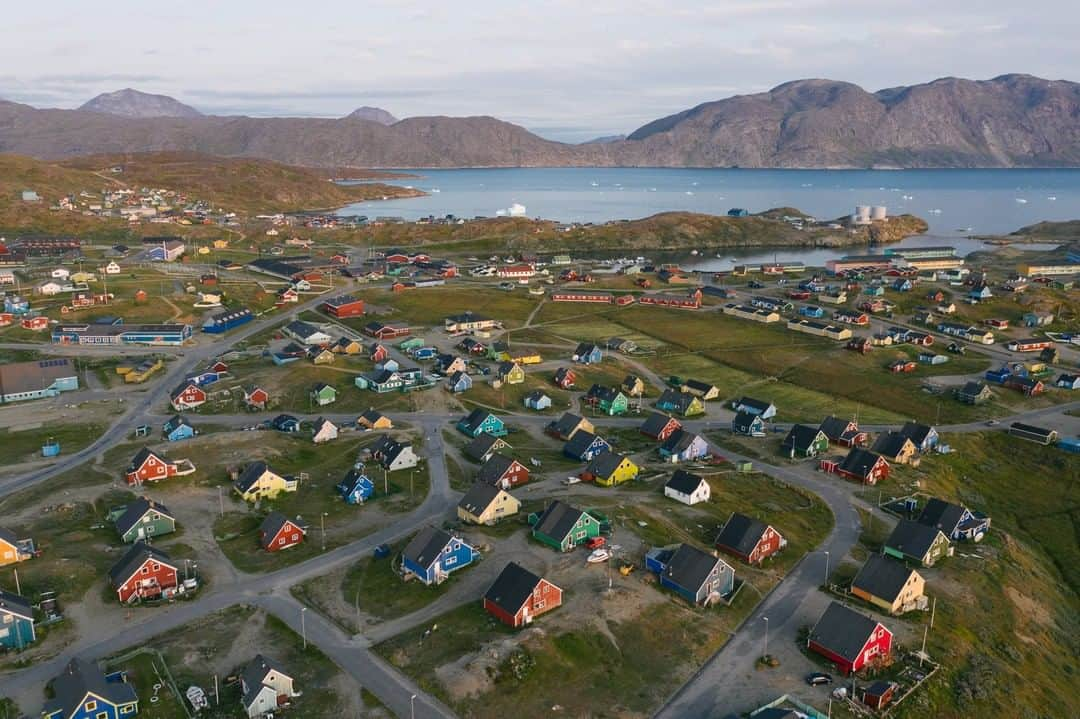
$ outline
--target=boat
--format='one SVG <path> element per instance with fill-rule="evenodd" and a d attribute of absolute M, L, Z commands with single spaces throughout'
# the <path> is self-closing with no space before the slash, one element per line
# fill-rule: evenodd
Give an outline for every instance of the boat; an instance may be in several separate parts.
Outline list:
<path fill-rule="evenodd" d="M 1020 204 L 1027 204 L 1028 202 L 1029 201 L 1023 198 L 1015 198 L 1015 201 Z"/>
<path fill-rule="evenodd" d="M 430 192 L 433 193 L 439 193 L 442 191 L 438 188 L 431 188 Z"/>
<path fill-rule="evenodd" d="M 606 549 L 600 548 L 595 550 L 588 556 L 587 561 L 589 563 L 598 563 L 606 561 L 611 558 L 611 553 Z"/>
<path fill-rule="evenodd" d="M 1054 196 L 1049 196 L 1048 195 L 1047 200 L 1052 201 L 1056 201 L 1058 197 Z"/>
<path fill-rule="evenodd" d="M 591 182 L 591 184 L 592 187 L 598 187 L 599 185 L 599 183 L 595 181 Z"/>

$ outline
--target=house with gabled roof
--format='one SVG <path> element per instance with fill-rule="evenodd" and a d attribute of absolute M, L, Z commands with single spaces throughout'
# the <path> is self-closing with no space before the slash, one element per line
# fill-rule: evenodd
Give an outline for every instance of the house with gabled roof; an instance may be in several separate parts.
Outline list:
<path fill-rule="evenodd" d="M 734 588 L 734 569 L 716 555 L 685 543 L 673 549 L 652 549 L 646 555 L 645 566 L 658 575 L 660 585 L 673 591 L 694 605 L 708 605 L 730 594 Z"/>
<path fill-rule="evenodd" d="M 559 419 L 551 422 L 546 426 L 545 431 L 548 435 L 564 441 L 568 441 L 579 431 L 594 432 L 595 428 L 591 422 L 582 416 L 567 412 L 562 415 Z"/>
<path fill-rule="evenodd" d="M 428 585 L 439 584 L 447 579 L 451 573 L 467 566 L 479 558 L 479 552 L 462 539 L 436 527 L 428 526 L 415 535 L 402 552 L 402 570 L 406 578 L 413 577 Z"/>
<path fill-rule="evenodd" d="M 138 714 L 139 701 L 134 687 L 127 682 L 126 674 L 120 673 L 107 677 L 97 665 L 85 659 L 73 658 L 61 673 L 49 683 L 53 697 L 46 702 L 41 714 L 42 719 L 124 719 Z"/>
<path fill-rule="evenodd" d="M 794 424 L 781 444 L 781 453 L 793 459 L 797 457 L 811 458 L 820 455 L 828 450 L 829 441 L 824 432 L 817 428 L 801 424 Z"/>
<path fill-rule="evenodd" d="M 819 428 L 826 436 L 831 443 L 846 447 L 864 446 L 868 438 L 867 433 L 859 429 L 856 419 L 846 420 L 830 415 L 820 423 Z"/>
<path fill-rule="evenodd" d="M 31 559 L 34 553 L 30 549 L 33 543 L 29 540 L 19 540 L 17 536 L 11 531 L 5 528 L 0 527 L 0 566 L 4 566 Z"/>
<path fill-rule="evenodd" d="M 527 483 L 529 479 L 529 470 L 520 462 L 503 454 L 495 453 L 489 457 L 480 469 L 477 475 L 477 481 L 504 489 L 509 489 Z"/>
<path fill-rule="evenodd" d="M 525 396 L 523 402 L 525 407 L 537 411 L 542 411 L 551 408 L 552 402 L 551 398 L 541 390 L 534 390 Z"/>
<path fill-rule="evenodd" d="M 17 594 L 0 589 L 0 649 L 5 649 L 11 651 L 20 651 L 34 642 L 36 638 L 33 607 L 27 599 Z"/>
<path fill-rule="evenodd" d="M 572 359 L 576 362 L 583 364 L 595 364 L 601 362 L 603 358 L 603 350 L 599 345 L 592 343 L 580 343 L 573 352 Z"/>
<path fill-rule="evenodd" d="M 951 553 L 949 538 L 937 527 L 911 520 L 901 519 L 883 544 L 882 550 L 885 554 L 901 560 L 910 560 L 930 568 L 939 560 Z"/>
<path fill-rule="evenodd" d="M 925 602 L 925 580 L 919 573 L 908 567 L 902 562 L 881 554 L 871 554 L 852 582 L 851 587 L 852 594 L 892 614 L 900 614 L 914 609 L 921 603 Z"/>
<path fill-rule="evenodd" d="M 508 361 L 504 361 L 497 366 L 495 372 L 495 378 L 501 382 L 508 384 L 519 384 L 525 382 L 525 372 L 521 365 L 515 362 Z"/>
<path fill-rule="evenodd" d="M 694 395 L 673 390 L 668 388 L 660 396 L 656 402 L 656 407 L 661 410 L 674 412 L 684 417 L 689 417 L 704 414 L 705 410 L 702 400 Z"/>
<path fill-rule="evenodd" d="M 318 382 L 313 385 L 309 393 L 312 401 L 318 406 L 325 406 L 331 404 L 336 401 L 337 391 L 332 385 L 324 382 Z"/>
<path fill-rule="evenodd" d="M 263 388 L 256 386 L 249 386 L 244 389 L 244 393 L 243 400 L 248 407 L 262 410 L 266 409 L 270 399 L 269 393 Z"/>
<path fill-rule="evenodd" d="M 362 413 L 357 420 L 357 425 L 366 430 L 387 430 L 393 428 L 393 422 L 389 417 L 372 408 Z"/>
<path fill-rule="evenodd" d="M 179 411 L 196 408 L 207 402 L 207 394 L 205 390 L 197 384 L 193 382 L 188 381 L 181 384 L 170 393 L 170 404 L 174 410 Z"/>
<path fill-rule="evenodd" d="M 168 460 L 145 446 L 138 451 L 129 464 L 125 474 L 125 479 L 129 485 L 139 485 L 149 482 L 159 481 L 172 477 L 193 473 L 195 469 L 193 465 L 186 460 Z"/>
<path fill-rule="evenodd" d="M 974 512 L 966 507 L 935 498 L 931 498 L 923 509 L 917 521 L 922 524 L 937 528 L 951 540 L 969 540 L 980 541 L 989 530 L 991 522 L 990 518 L 980 513 Z"/>
<path fill-rule="evenodd" d="M 593 384 L 585 396 L 583 401 L 595 410 L 611 416 L 624 415 L 629 409 L 629 399 L 618 389 L 598 384 Z"/>
<path fill-rule="evenodd" d="M 382 435 L 371 445 L 365 450 L 370 454 L 371 458 L 377 462 L 385 469 L 391 472 L 416 467 L 419 461 L 410 441 L 397 441 L 388 435 Z"/>
<path fill-rule="evenodd" d="M 756 414 L 767 420 L 776 416 L 777 409 L 771 402 L 759 400 L 748 396 L 744 396 L 737 399 L 732 402 L 732 409 L 736 411 L 744 411 L 752 414 Z"/>
<path fill-rule="evenodd" d="M 580 475 L 582 481 L 591 481 L 602 486 L 614 486 L 636 478 L 640 468 L 627 455 L 615 453 L 609 450 L 601 453 L 594 457 Z"/>
<path fill-rule="evenodd" d="M 552 500 L 544 511 L 535 513 L 529 517 L 533 538 L 560 551 L 566 552 L 571 551 L 577 546 L 600 534 L 600 521 L 589 513 L 558 500 Z"/>
<path fill-rule="evenodd" d="M 274 472 L 265 461 L 259 461 L 249 462 L 239 474 L 233 484 L 234 490 L 246 501 L 252 502 L 261 499 L 273 499 L 285 492 L 295 492 L 298 488 L 298 480 L 294 477 L 284 477 Z"/>
<path fill-rule="evenodd" d="M 860 447 L 855 447 L 838 463 L 832 460 L 832 465 L 829 465 L 829 460 L 823 460 L 822 468 L 852 480 L 872 485 L 888 478 L 891 468 L 886 459 L 880 455 Z"/>
<path fill-rule="evenodd" d="M 732 513 L 715 541 L 716 548 L 737 557 L 749 564 L 760 564 L 767 558 L 778 552 L 788 544 L 786 540 L 773 526 L 739 513 Z"/>
<path fill-rule="evenodd" d="M 651 412 L 639 429 L 641 433 L 658 441 L 664 441 L 682 427 L 681 423 L 673 417 L 659 412 Z"/>
<path fill-rule="evenodd" d="M 907 464 L 912 463 L 916 460 L 917 448 L 914 442 L 903 434 L 893 431 L 889 431 L 879 435 L 872 446 L 872 450 L 876 453 L 883 456 L 890 461 L 899 464 Z"/>
<path fill-rule="evenodd" d="M 993 397 L 993 392 L 985 382 L 975 381 L 969 381 L 955 390 L 955 396 L 961 402 L 972 405 L 978 405 L 990 401 Z"/>
<path fill-rule="evenodd" d="M 611 451 L 611 445 L 601 437 L 583 429 L 578 429 L 563 446 L 563 454 L 573 459 L 584 462 L 590 461 L 601 453 Z"/>
<path fill-rule="evenodd" d="M 641 396 L 645 390 L 645 383 L 639 376 L 631 374 L 624 379 L 621 385 L 621 390 L 627 395 L 632 397 L 637 396 Z"/>
<path fill-rule="evenodd" d="M 759 415 L 743 411 L 738 411 L 732 421 L 731 427 L 733 434 L 754 437 L 765 437 L 767 434 L 767 427 L 764 419 Z"/>
<path fill-rule="evenodd" d="M 154 500 L 144 497 L 140 497 L 130 503 L 115 517 L 114 524 L 118 534 L 124 543 L 131 543 L 176 532 L 176 519 L 166 506 Z"/>
<path fill-rule="evenodd" d="M 511 449 L 511 445 L 502 437 L 497 437 L 486 432 L 482 432 L 466 445 L 463 451 L 466 456 L 474 461 L 482 463 L 487 461 L 495 453 L 502 450 Z"/>
<path fill-rule="evenodd" d="M 576 375 L 572 369 L 567 367 L 563 367 L 556 370 L 554 377 L 554 383 L 562 389 L 572 389 L 576 380 Z"/>
<path fill-rule="evenodd" d="M 699 460 L 709 455 L 709 445 L 703 436 L 683 429 L 679 429 L 673 433 L 661 445 L 658 449 L 660 456 L 666 461 L 674 463 Z"/>
<path fill-rule="evenodd" d="M 463 371 L 456 371 L 446 379 L 445 386 L 448 391 L 455 394 L 462 393 L 472 389 L 473 385 L 473 380 L 471 376 Z"/>
<path fill-rule="evenodd" d="M 343 479 L 335 488 L 348 504 L 362 504 L 374 495 L 375 489 L 373 481 L 359 468 L 353 467 L 348 471 Z"/>
<path fill-rule="evenodd" d="M 502 419 L 487 410 L 480 408 L 476 408 L 468 415 L 457 423 L 457 429 L 467 436 L 474 438 L 484 432 L 496 436 L 505 436 L 508 432 Z"/>
<path fill-rule="evenodd" d="M 684 504 L 691 505 L 710 500 L 711 488 L 707 481 L 701 476 L 679 469 L 674 472 L 672 476 L 664 486 L 664 495 Z"/>
<path fill-rule="evenodd" d="M 712 384 L 693 379 L 687 379 L 679 387 L 680 391 L 689 393 L 694 395 L 705 401 L 713 400 L 719 398 L 719 388 Z"/>
<path fill-rule="evenodd" d="M 509 562 L 483 596 L 482 605 L 484 609 L 504 623 L 515 628 L 529 625 L 538 616 L 562 605 L 562 589 L 542 577 L 531 572 L 515 562 Z"/>
<path fill-rule="evenodd" d="M 162 434 L 164 439 L 171 442 L 179 441 L 193 437 L 197 434 L 197 431 L 186 418 L 181 415 L 175 415 L 162 425 Z"/>
<path fill-rule="evenodd" d="M 833 662 L 839 672 L 844 675 L 859 671 L 876 660 L 887 658 L 892 652 L 892 633 L 879 622 L 870 617 L 833 600 L 808 635 L 807 644 L 809 650 L 821 655 Z"/>
<path fill-rule="evenodd" d="M 249 719 L 256 719 L 276 712 L 292 698 L 299 695 L 294 686 L 294 679 L 276 662 L 258 653 L 254 659 L 245 666 L 240 675 L 241 703 Z"/>
<path fill-rule="evenodd" d="M 520 501 L 504 489 L 494 485 L 476 481 L 459 502 L 457 506 L 457 515 L 460 520 L 467 523 L 482 525 L 494 525 L 504 518 L 516 514 L 520 509 Z"/>
<path fill-rule="evenodd" d="M 918 452 L 923 453 L 928 452 L 938 445 L 939 441 L 939 436 L 937 430 L 933 427 L 929 425 L 909 421 L 904 424 L 899 433 L 912 441 Z"/>
<path fill-rule="evenodd" d="M 325 418 L 321 417 L 312 424 L 312 439 L 314 443 L 319 444 L 330 441 L 338 437 L 339 429 L 336 424 Z"/>
<path fill-rule="evenodd" d="M 332 341 L 332 337 L 311 324 L 300 320 L 295 320 L 286 325 L 283 329 L 283 333 L 303 344 L 308 345 L 323 345 L 328 344 Z"/>
<path fill-rule="evenodd" d="M 259 530 L 259 542 L 261 547 L 268 552 L 280 551 L 302 543 L 307 531 L 299 523 L 289 519 L 282 513 L 273 511 L 264 518 Z"/>
<path fill-rule="evenodd" d="M 112 588 L 116 591 L 119 601 L 124 604 L 147 599 L 157 599 L 176 589 L 179 583 L 178 564 L 174 563 L 164 552 L 141 541 L 136 541 L 110 570 L 108 574 Z"/>

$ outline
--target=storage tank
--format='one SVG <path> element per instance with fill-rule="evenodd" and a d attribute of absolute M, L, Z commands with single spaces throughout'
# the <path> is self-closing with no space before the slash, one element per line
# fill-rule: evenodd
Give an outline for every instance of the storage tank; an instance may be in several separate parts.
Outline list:
<path fill-rule="evenodd" d="M 876 221 L 881 220 L 885 220 L 887 216 L 887 208 L 884 206 L 874 206 L 871 210 L 871 219 Z"/>
<path fill-rule="evenodd" d="M 855 213 L 857 224 L 864 224 L 869 223 L 871 210 L 870 206 L 861 205 L 856 207 Z"/>

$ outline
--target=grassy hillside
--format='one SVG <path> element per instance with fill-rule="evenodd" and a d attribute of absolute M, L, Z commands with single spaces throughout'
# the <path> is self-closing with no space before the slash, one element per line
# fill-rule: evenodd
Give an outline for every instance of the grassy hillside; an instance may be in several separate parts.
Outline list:
<path fill-rule="evenodd" d="M 48 208 L 62 196 L 86 190 L 95 193 L 109 183 L 86 170 L 66 167 L 17 155 L 0 154 L 0 235 L 25 230 L 53 233 L 82 233 L 102 229 L 102 220 L 66 212 L 51 212 Z M 43 200 L 36 203 L 24 203 L 21 198 L 22 190 L 35 190 Z M 116 228 L 123 224 L 116 221 Z"/>

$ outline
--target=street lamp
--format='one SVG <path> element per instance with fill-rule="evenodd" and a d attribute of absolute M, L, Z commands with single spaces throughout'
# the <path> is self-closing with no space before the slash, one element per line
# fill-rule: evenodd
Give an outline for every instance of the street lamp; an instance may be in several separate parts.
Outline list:
<path fill-rule="evenodd" d="M 410 697 L 410 715 L 411 719 L 415 719 L 415 700 L 417 697 L 417 695 L 413 694 Z"/>
<path fill-rule="evenodd" d="M 764 644 L 763 659 L 768 658 L 768 632 L 769 620 L 767 616 L 763 616 L 762 618 L 765 623 L 764 640 Z"/>
<path fill-rule="evenodd" d="M 325 552 L 326 550 L 325 517 L 329 514 L 326 512 L 322 512 L 320 515 L 320 524 L 322 544 L 322 551 Z"/>
<path fill-rule="evenodd" d="M 301 608 L 301 621 L 302 627 L 303 647 L 305 651 L 307 647 L 306 628 L 306 622 L 305 620 L 307 608 L 306 606 Z"/>
<path fill-rule="evenodd" d="M 825 558 L 825 583 L 826 589 L 828 589 L 829 579 L 830 574 L 829 569 L 830 553 L 827 549 L 823 551 Z"/>

